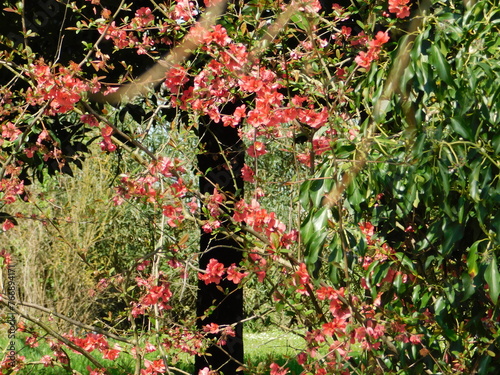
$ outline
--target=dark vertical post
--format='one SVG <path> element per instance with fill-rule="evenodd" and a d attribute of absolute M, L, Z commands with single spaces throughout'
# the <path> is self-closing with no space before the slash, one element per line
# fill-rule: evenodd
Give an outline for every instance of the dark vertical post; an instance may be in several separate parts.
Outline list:
<path fill-rule="evenodd" d="M 195 360 L 195 375 L 202 369 L 207 367 L 227 375 L 242 374 L 242 371 L 236 371 L 243 361 L 243 339 L 242 334 L 243 304 L 243 290 L 231 281 L 222 280 L 219 285 L 213 283 L 206 285 L 203 281 L 199 281 L 197 304 L 198 327 L 201 329 L 204 325 L 215 323 L 219 325 L 235 325 L 236 337 L 227 337 L 227 343 L 220 347 L 212 345 L 204 356 L 197 356 Z M 244 156 L 241 139 L 236 128 L 226 127 L 208 120 L 208 123 L 200 125 L 200 152 L 198 156 L 198 166 L 203 175 L 200 179 L 200 190 L 202 194 L 208 193 L 212 194 L 216 185 L 224 193 L 229 200 L 234 201 L 243 195 L 243 181 L 240 173 L 244 162 Z M 234 263 L 238 266 L 243 257 L 241 245 L 233 238 L 225 234 L 217 234 L 201 232 L 199 267 L 204 270 L 211 259 L 215 259 L 227 267 Z M 224 221 L 222 225 L 231 230 L 229 221 Z M 231 214 L 232 204 L 226 210 L 226 214 Z M 210 336 L 216 340 L 216 335 Z"/>

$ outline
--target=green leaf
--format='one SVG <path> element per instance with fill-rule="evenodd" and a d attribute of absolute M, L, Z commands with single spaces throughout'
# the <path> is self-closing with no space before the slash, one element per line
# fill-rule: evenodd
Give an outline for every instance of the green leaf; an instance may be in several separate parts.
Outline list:
<path fill-rule="evenodd" d="M 438 316 L 444 311 L 446 311 L 446 307 L 447 305 L 446 300 L 443 296 L 439 296 L 441 297 L 437 298 L 434 304 L 435 315 Z"/>
<path fill-rule="evenodd" d="M 498 269 L 496 255 L 493 255 L 490 263 L 486 269 L 484 277 L 486 282 L 488 283 L 489 289 L 489 293 L 490 297 L 495 305 L 496 305 L 498 301 L 498 297 L 500 293 L 500 275 Z"/>
<path fill-rule="evenodd" d="M 326 233 L 322 234 L 319 234 L 312 239 L 306 246 L 307 250 L 304 258 L 306 265 L 315 265 L 323 248 L 324 242 L 326 238 Z"/>
<path fill-rule="evenodd" d="M 304 221 L 301 226 L 300 231 L 301 236 L 304 243 L 306 244 L 310 242 L 315 233 L 315 231 L 313 223 L 311 219 L 311 213 Z"/>
<path fill-rule="evenodd" d="M 445 199 L 448 195 L 450 190 L 449 171 L 442 161 L 441 160 L 438 164 L 440 174 L 442 183 L 442 188 L 444 192 L 444 197 Z"/>
<path fill-rule="evenodd" d="M 500 155 L 500 134 L 496 134 L 498 135 L 495 135 L 492 141 L 492 145 L 494 150 L 495 155 Z"/>
<path fill-rule="evenodd" d="M 462 239 L 463 235 L 464 235 L 463 230 L 463 226 L 456 222 L 451 222 L 448 220 L 444 220 L 443 223 L 442 229 L 444 237 L 443 246 L 442 244 L 441 252 L 444 257 L 446 257 L 450 254 L 453 249 L 456 242 Z"/>
<path fill-rule="evenodd" d="M 326 226 L 327 221 L 330 216 L 330 210 L 329 208 L 325 206 L 320 209 L 315 213 L 312 215 L 311 219 L 313 223 L 315 231 L 320 232 L 324 230 Z"/>
<path fill-rule="evenodd" d="M 405 268 L 412 271 L 412 273 L 415 273 L 416 271 L 415 265 L 414 264 L 409 257 L 404 254 L 405 253 L 398 252 L 394 254 Z"/>
<path fill-rule="evenodd" d="M 470 125 L 465 123 L 463 118 L 458 116 L 456 116 L 451 118 L 450 117 L 450 121 L 452 129 L 466 140 L 468 140 L 473 141 L 474 139 L 473 133 Z"/>
<path fill-rule="evenodd" d="M 465 273 L 462 274 L 463 295 L 461 301 L 462 302 L 466 301 L 467 300 L 474 294 L 475 290 L 475 286 L 473 280 L 469 274 Z"/>
<path fill-rule="evenodd" d="M 434 43 L 430 49 L 431 62 L 436 69 L 439 77 L 450 86 L 453 86 L 453 81 L 450 72 L 451 71 L 450 66 L 438 47 Z"/>
<path fill-rule="evenodd" d="M 303 16 L 301 12 L 296 12 L 292 15 L 291 20 L 298 28 L 299 28 L 306 31 L 309 29 L 307 19 Z"/>
<path fill-rule="evenodd" d="M 336 285 L 340 282 L 339 274 L 342 269 L 343 253 L 341 241 L 339 235 L 335 234 L 332 239 L 328 247 L 330 252 L 328 260 L 330 268 L 329 277 L 333 284 Z"/>
<path fill-rule="evenodd" d="M 473 279 L 478 273 L 479 268 L 478 261 L 478 245 L 480 241 L 477 241 L 469 248 L 467 256 L 467 261 L 468 273 Z"/>
<path fill-rule="evenodd" d="M 388 272 L 390 268 L 390 264 L 388 263 L 382 263 L 375 267 L 373 271 L 374 271 L 372 278 L 372 286 L 374 286 L 378 284 L 386 277 Z"/>
<path fill-rule="evenodd" d="M 309 180 L 308 180 L 301 184 L 299 195 L 299 200 L 302 206 L 306 211 L 307 209 L 308 211 L 310 202 L 309 193 L 311 181 Z"/>

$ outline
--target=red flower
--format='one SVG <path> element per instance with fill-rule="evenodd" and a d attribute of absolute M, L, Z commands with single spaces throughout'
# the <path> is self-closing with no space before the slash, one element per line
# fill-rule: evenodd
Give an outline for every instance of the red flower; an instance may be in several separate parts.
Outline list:
<path fill-rule="evenodd" d="M 137 10 L 135 14 L 135 18 L 133 19 L 133 23 L 134 23 L 141 27 L 144 27 L 153 22 L 155 17 L 152 13 L 150 8 L 146 7 L 142 7 Z"/>
<path fill-rule="evenodd" d="M 247 152 L 249 156 L 257 158 L 258 157 L 267 153 L 264 143 L 260 142 L 261 141 L 257 141 L 247 149 Z"/>
<path fill-rule="evenodd" d="M 289 373 L 288 369 L 285 369 L 281 367 L 277 364 L 273 362 L 270 366 L 271 372 L 270 370 L 270 375 L 285 375 Z"/>
<path fill-rule="evenodd" d="M 80 117 L 80 119 L 82 122 L 87 124 L 92 127 L 96 127 L 99 126 L 99 122 L 98 121 L 94 116 L 89 114 L 85 114 Z"/>
<path fill-rule="evenodd" d="M 8 123 L 2 125 L 2 131 L 1 136 L 6 139 L 10 140 L 8 141 L 13 141 L 17 139 L 20 134 L 21 136 L 22 132 L 11 122 L 6 122 Z"/>
<path fill-rule="evenodd" d="M 244 181 L 251 183 L 253 183 L 255 182 L 254 175 L 255 177 L 255 173 L 248 165 L 244 164 L 241 171 L 242 175 Z"/>
<path fill-rule="evenodd" d="M 227 270 L 227 280 L 231 281 L 235 284 L 239 284 L 243 278 L 247 276 L 249 274 L 246 272 L 239 272 L 235 264 L 232 264 Z"/>
<path fill-rule="evenodd" d="M 204 42 L 207 44 L 211 44 L 209 43 L 214 42 L 217 44 L 221 46 L 226 46 L 232 41 L 230 37 L 228 35 L 226 29 L 222 26 L 218 24 L 218 25 L 214 26 L 214 29 L 206 36 Z"/>
<path fill-rule="evenodd" d="M 49 355 L 44 355 L 40 360 L 40 361 L 44 366 L 45 367 L 54 367 L 53 360 Z"/>
<path fill-rule="evenodd" d="M 388 42 L 390 38 L 387 32 L 379 31 L 375 37 L 372 41 L 368 42 L 369 49 L 367 52 L 361 51 L 355 59 L 355 62 L 360 66 L 366 69 L 370 67 L 371 62 L 378 59 L 381 49 L 382 45 Z"/>
<path fill-rule="evenodd" d="M 224 264 L 220 263 L 215 259 L 210 259 L 210 260 L 207 266 L 205 274 L 201 273 L 198 273 L 198 278 L 202 281 L 207 285 L 213 282 L 216 284 L 219 284 L 225 272 Z"/>
<path fill-rule="evenodd" d="M 186 69 L 180 65 L 176 65 L 167 71 L 165 75 L 166 78 L 164 83 L 167 88 L 173 93 L 178 93 L 183 85 L 188 82 L 188 78 Z"/>
<path fill-rule="evenodd" d="M 204 326 L 203 327 L 203 331 L 209 333 L 215 334 L 219 333 L 219 325 L 215 323 L 211 323 Z"/>
<path fill-rule="evenodd" d="M 9 219 L 7 219 L 3 222 L 2 227 L 3 231 L 5 232 L 11 229 L 15 226 Z"/>
<path fill-rule="evenodd" d="M 409 16 L 410 14 L 410 10 L 408 5 L 409 1 L 410 0 L 389 0 L 389 12 L 394 13 L 396 13 L 396 17 L 399 18 L 405 18 Z"/>
<path fill-rule="evenodd" d="M 365 51 L 360 51 L 358 55 L 355 59 L 355 62 L 360 66 L 364 68 L 369 68 L 371 64 L 371 63 L 374 59 L 374 55 L 369 53 L 363 52 Z"/>
<path fill-rule="evenodd" d="M 299 266 L 299 270 L 296 271 L 294 275 L 294 279 L 298 286 L 299 285 L 304 285 L 308 283 L 310 279 L 305 263 L 301 263 Z"/>
<path fill-rule="evenodd" d="M 107 350 L 103 350 L 102 354 L 104 359 L 112 360 L 116 360 L 118 358 L 120 354 L 120 350 L 116 349 L 105 349 Z"/>
<path fill-rule="evenodd" d="M 299 112 L 299 119 L 302 123 L 306 124 L 310 127 L 317 129 L 323 126 L 327 123 L 328 119 L 328 110 L 326 106 L 319 112 L 317 112 L 312 109 L 305 109 Z"/>

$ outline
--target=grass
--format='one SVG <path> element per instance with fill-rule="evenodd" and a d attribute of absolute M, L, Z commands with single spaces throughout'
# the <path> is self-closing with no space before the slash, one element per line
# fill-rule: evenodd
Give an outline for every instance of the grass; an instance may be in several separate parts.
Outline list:
<path fill-rule="evenodd" d="M 261 370 L 267 369 L 270 362 L 275 362 L 281 366 L 286 364 L 292 375 L 301 374 L 302 368 L 297 362 L 295 358 L 305 346 L 305 341 L 300 337 L 291 333 L 275 330 L 265 331 L 267 332 L 253 333 L 244 333 L 244 340 L 246 361 L 250 365 L 257 366 L 257 371 L 261 367 L 265 367 Z M 260 362 L 263 366 L 259 366 Z"/>
<path fill-rule="evenodd" d="M 274 362 L 280 365 L 286 364 L 292 375 L 301 373 L 302 369 L 294 359 L 304 346 L 304 340 L 298 336 L 278 330 L 270 330 L 265 332 L 256 333 L 252 332 L 245 332 L 244 336 L 245 354 L 245 362 L 252 370 L 252 374 L 268 374 L 269 363 Z M 45 367 L 37 361 L 44 355 L 53 355 L 52 350 L 42 342 L 38 347 L 32 348 L 25 345 L 21 337 L 16 337 L 16 346 L 19 355 L 26 357 L 26 362 L 34 363 L 20 370 L 17 375 L 65 375 L 69 374 L 61 367 Z M 131 356 L 124 355 L 119 357 L 117 361 L 101 360 L 99 361 L 108 368 L 110 375 L 123 375 L 133 373 L 134 362 Z M 89 373 L 86 366 L 94 367 L 86 358 L 69 350 L 65 349 L 70 357 L 72 367 L 84 375 Z M 193 364 L 192 357 L 183 357 L 183 361 L 178 363 L 174 366 L 186 372 L 193 372 Z M 0 334 L 0 351 L 3 352 L 9 342 Z M 97 358 L 102 358 L 98 354 Z"/>

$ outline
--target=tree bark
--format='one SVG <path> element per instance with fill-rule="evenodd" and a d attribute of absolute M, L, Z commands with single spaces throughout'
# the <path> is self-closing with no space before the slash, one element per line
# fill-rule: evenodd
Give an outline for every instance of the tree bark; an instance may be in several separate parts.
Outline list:
<path fill-rule="evenodd" d="M 223 280 L 218 285 L 211 283 L 207 285 L 203 281 L 199 281 L 198 288 L 197 308 L 198 326 L 201 330 L 206 324 L 214 323 L 221 325 L 233 325 L 236 333 L 236 337 L 227 337 L 226 344 L 221 346 L 211 345 L 207 351 L 207 355 L 196 356 L 195 363 L 195 375 L 202 369 L 208 367 L 226 375 L 243 374 L 238 369 L 243 362 L 243 337 L 242 332 L 243 306 L 243 289 L 231 281 Z M 228 127 L 209 121 L 200 126 L 200 153 L 198 157 L 198 167 L 202 174 L 200 181 L 200 192 L 212 194 L 216 186 L 226 196 L 227 200 L 234 202 L 243 195 L 243 181 L 240 173 L 244 162 L 244 156 L 241 139 L 236 128 Z M 211 259 L 215 259 L 226 267 L 232 264 L 239 265 L 243 257 L 242 246 L 235 239 L 224 234 L 205 233 L 202 229 L 200 243 L 200 250 L 199 267 L 204 270 Z M 227 204 L 225 210 L 225 214 L 232 214 L 233 204 Z M 229 221 L 223 221 L 222 225 L 231 231 Z M 219 335 L 210 335 L 215 340 L 219 339 Z"/>

